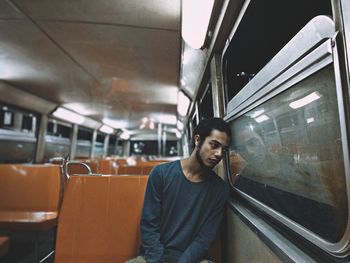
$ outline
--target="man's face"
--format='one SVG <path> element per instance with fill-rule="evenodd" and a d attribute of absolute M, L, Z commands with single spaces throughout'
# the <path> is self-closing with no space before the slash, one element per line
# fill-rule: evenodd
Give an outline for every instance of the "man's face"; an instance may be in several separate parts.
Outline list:
<path fill-rule="evenodd" d="M 248 127 L 244 129 L 239 131 L 235 136 L 235 140 L 237 143 L 236 149 L 245 160 L 250 164 L 254 166 L 258 166 L 262 165 L 265 160 L 267 154 L 267 150 L 265 145 L 262 139 L 258 134 L 253 131 Z"/>
<path fill-rule="evenodd" d="M 204 141 L 201 141 L 201 138 L 199 138 L 199 135 L 196 135 L 195 142 L 197 147 L 196 151 L 196 155 L 197 159 L 201 164 L 207 168 L 211 169 L 218 164 L 221 160 L 225 151 L 228 149 L 229 139 L 228 135 L 224 132 L 219 131 L 214 129 L 210 134 L 210 135 L 206 137 Z"/>

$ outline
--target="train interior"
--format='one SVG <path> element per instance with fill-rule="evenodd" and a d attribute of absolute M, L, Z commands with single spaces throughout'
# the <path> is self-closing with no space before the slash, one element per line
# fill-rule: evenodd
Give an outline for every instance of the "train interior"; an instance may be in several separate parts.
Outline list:
<path fill-rule="evenodd" d="M 349 190 L 350 186 L 350 2 L 346 0 L 299 0 L 289 1 L 269 0 L 177 1 L 75 0 L 49 1 L 1 0 L 0 5 L 0 263 L 121 263 L 137 255 L 140 244 L 140 219 L 148 176 L 155 166 L 188 157 L 192 151 L 192 132 L 201 120 L 216 117 L 222 118 L 231 126 L 232 138 L 228 151 L 214 170 L 230 187 L 230 195 L 220 229 L 206 256 L 215 263 L 350 262 Z"/>

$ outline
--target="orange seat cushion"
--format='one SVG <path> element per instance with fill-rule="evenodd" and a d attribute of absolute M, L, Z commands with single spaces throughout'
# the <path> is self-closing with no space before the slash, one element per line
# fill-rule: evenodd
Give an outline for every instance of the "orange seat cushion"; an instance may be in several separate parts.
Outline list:
<path fill-rule="evenodd" d="M 145 190 L 148 176 L 117 176 L 81 176 L 71 177 L 69 181 L 59 218 L 55 255 L 55 263 L 101 263 L 99 262 L 110 263 L 123 262 L 129 258 L 136 256 L 140 241 L 139 227 Z"/>

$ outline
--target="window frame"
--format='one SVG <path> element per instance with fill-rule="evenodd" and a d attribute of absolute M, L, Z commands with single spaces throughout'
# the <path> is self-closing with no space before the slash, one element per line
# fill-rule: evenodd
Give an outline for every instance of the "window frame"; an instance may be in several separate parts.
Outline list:
<path fill-rule="evenodd" d="M 339 60 L 336 46 L 333 38 L 335 34 L 334 25 L 333 21 L 327 17 L 323 16 L 312 23 L 308 23 L 245 87 L 232 98 L 227 107 L 228 113 L 224 120 L 231 122 L 258 106 L 284 91 L 292 87 L 297 83 L 330 64 L 334 65 L 335 81 L 338 107 L 340 130 L 342 140 L 343 154 L 345 170 L 345 178 L 347 185 L 346 189 L 349 212 L 349 184 L 350 180 L 349 151 L 346 123 L 345 110 L 339 65 Z M 269 207 L 239 190 L 233 187 L 240 195 L 254 205 L 286 226 L 302 236 L 328 253 L 340 257 L 347 255 L 349 251 L 350 228 L 349 223 L 349 215 L 346 228 L 344 235 L 339 242 L 335 243 L 328 242 L 309 230 L 299 225 L 295 224 L 295 222 L 273 210 Z M 229 154 L 226 155 L 226 173 L 231 184 L 229 158 Z M 305 39 L 300 39 L 301 35 Z"/>

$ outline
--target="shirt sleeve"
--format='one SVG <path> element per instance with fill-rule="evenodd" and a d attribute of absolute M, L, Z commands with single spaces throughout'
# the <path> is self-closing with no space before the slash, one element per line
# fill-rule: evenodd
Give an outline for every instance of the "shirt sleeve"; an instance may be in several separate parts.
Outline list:
<path fill-rule="evenodd" d="M 141 221 L 141 232 L 142 246 L 148 263 L 158 263 L 163 262 L 163 257 L 164 249 L 163 245 L 160 241 L 160 214 L 161 204 L 162 182 L 159 174 L 159 170 L 155 168 L 152 171 L 149 177 L 147 184 L 142 214 Z"/>
<path fill-rule="evenodd" d="M 196 236 L 183 253 L 179 259 L 177 263 L 183 263 L 196 262 L 202 260 L 209 248 L 211 244 L 214 239 L 218 229 L 221 222 L 224 211 L 225 206 L 229 195 L 229 190 L 227 186 L 221 196 L 216 207 L 215 207 L 214 211 L 212 211 L 207 219 L 203 224 L 200 230 Z"/>

